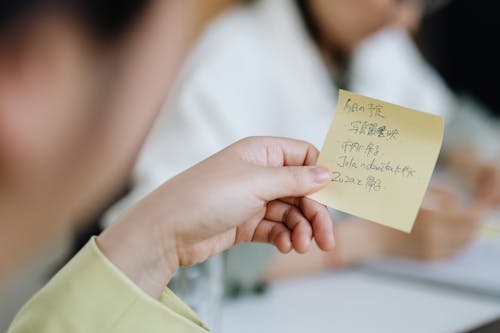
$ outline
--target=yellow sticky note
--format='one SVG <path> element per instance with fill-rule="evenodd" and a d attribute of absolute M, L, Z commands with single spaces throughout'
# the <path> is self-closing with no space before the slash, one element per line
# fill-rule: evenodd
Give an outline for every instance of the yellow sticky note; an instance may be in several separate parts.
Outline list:
<path fill-rule="evenodd" d="M 434 169 L 443 139 L 443 121 L 441 117 L 403 107 L 340 89 L 336 112 L 318 160 L 318 165 L 328 166 L 332 173 L 332 179 L 325 188 L 309 197 L 328 206 L 347 213 L 407 232 L 411 231 L 415 219 Z"/>

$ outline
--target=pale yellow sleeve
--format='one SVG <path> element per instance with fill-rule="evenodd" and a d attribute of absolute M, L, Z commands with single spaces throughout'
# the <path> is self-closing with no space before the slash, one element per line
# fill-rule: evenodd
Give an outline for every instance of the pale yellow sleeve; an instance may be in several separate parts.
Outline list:
<path fill-rule="evenodd" d="M 159 301 L 150 297 L 135 285 L 100 252 L 93 237 L 88 243 L 49 283 L 26 304 L 17 315 L 10 327 L 8 333 L 47 332 L 55 333 L 62 332 L 94 333 L 99 332 L 146 332 L 150 333 L 161 332 L 189 333 L 208 332 L 191 309 L 176 297 L 170 290 L 166 289 Z"/>

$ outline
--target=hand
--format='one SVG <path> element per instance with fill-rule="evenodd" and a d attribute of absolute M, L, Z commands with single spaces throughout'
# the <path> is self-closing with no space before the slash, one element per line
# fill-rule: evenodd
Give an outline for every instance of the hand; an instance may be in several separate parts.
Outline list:
<path fill-rule="evenodd" d="M 474 193 L 477 199 L 487 205 L 494 206 L 500 206 L 500 163 L 495 164 L 493 163 L 482 163 L 478 165 L 474 176 Z"/>
<path fill-rule="evenodd" d="M 486 162 L 479 156 L 475 150 L 464 147 L 458 149 L 452 149 L 445 154 L 444 159 L 444 164 L 451 170 L 455 172 L 460 179 L 464 181 L 465 185 L 470 189 L 476 200 L 482 204 L 490 207 L 495 206 L 500 206 L 500 160 L 490 162 Z"/>
<path fill-rule="evenodd" d="M 308 143 L 289 139 L 269 138 L 249 138 L 236 143 L 171 179 L 127 212 L 98 238 L 98 244 L 105 255 L 137 284 L 152 296 L 158 297 L 172 275 L 179 266 L 190 266 L 242 242 L 265 242 L 273 244 L 282 252 L 288 252 L 294 249 L 298 252 L 308 251 L 313 237 L 321 250 L 328 250 L 334 247 L 332 224 L 326 207 L 303 196 L 318 190 L 328 183 L 331 175 L 327 169 L 314 166 L 319 152 Z"/>
<path fill-rule="evenodd" d="M 481 219 L 483 208 L 479 205 L 468 207 L 463 207 L 452 193 L 443 189 L 431 188 L 427 194 L 417 216 L 412 232 L 408 234 L 372 222 L 357 218 L 351 218 L 343 223 L 339 223 L 336 227 L 336 231 L 338 243 L 336 251 L 324 253 L 325 265 L 329 267 L 349 266 L 385 256 L 391 256 L 433 261 L 449 258 L 457 253 L 469 244 L 475 235 Z"/>
<path fill-rule="evenodd" d="M 469 207 L 463 207 L 452 193 L 443 189 L 432 188 L 427 193 L 422 206 L 417 216 L 414 227 L 411 234 L 406 234 L 393 230 L 386 232 L 386 253 L 390 255 L 426 260 L 437 260 L 449 258 L 456 254 L 470 243 L 477 231 L 484 210 L 481 205 L 476 205 Z"/>

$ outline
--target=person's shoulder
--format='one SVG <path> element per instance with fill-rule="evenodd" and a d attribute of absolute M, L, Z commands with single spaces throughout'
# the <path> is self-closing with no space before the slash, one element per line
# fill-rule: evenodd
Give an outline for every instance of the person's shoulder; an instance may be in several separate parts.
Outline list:
<path fill-rule="evenodd" d="M 388 27 L 367 39 L 358 49 L 352 59 L 350 71 L 351 88 L 363 94 L 377 96 L 382 99 L 416 109 L 425 111 L 446 117 L 454 103 L 454 96 L 438 73 L 426 62 L 412 38 L 405 30 L 395 27 Z"/>
<path fill-rule="evenodd" d="M 268 48 L 258 26 L 258 21 L 250 8 L 243 7 L 230 10 L 214 21 L 205 31 L 190 55 L 181 78 L 185 89 L 189 89 L 194 85 L 199 89 L 201 85 L 205 89 L 213 91 L 220 89 L 225 91 L 235 89 L 239 86 L 245 89 L 252 89 L 257 82 L 261 84 L 266 82 L 265 78 L 272 70 L 272 61 L 268 54 Z"/>
<path fill-rule="evenodd" d="M 226 60 L 235 56 L 239 56 L 243 58 L 242 60 L 255 59 L 254 54 L 260 54 L 265 47 L 259 27 L 259 22 L 254 12 L 251 7 L 244 6 L 232 9 L 223 14 L 212 22 L 206 29 L 199 41 L 197 46 L 194 50 L 194 59 L 199 54 L 209 58 L 211 62 L 215 62 L 220 59 Z"/>

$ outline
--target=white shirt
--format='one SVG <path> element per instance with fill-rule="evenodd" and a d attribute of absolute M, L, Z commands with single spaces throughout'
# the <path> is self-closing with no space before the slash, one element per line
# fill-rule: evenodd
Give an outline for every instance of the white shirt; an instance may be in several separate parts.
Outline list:
<path fill-rule="evenodd" d="M 105 223 L 109 224 L 124 210 L 173 176 L 237 140 L 248 136 L 263 135 L 292 137 L 308 141 L 320 148 L 326 134 L 335 109 L 337 92 L 319 55 L 304 29 L 297 12 L 289 0 L 260 1 L 255 7 L 235 9 L 215 20 L 207 29 L 194 49 L 174 90 L 168 98 L 143 149 L 133 172 L 133 191 L 106 213 Z"/>
<path fill-rule="evenodd" d="M 336 108 L 337 89 L 315 46 L 309 37 L 295 4 L 288 0 L 261 0 L 252 6 L 231 10 L 211 23 L 190 55 L 183 72 L 167 100 L 143 149 L 133 172 L 133 189 L 130 194 L 110 209 L 105 217 L 105 224 L 112 223 L 121 212 L 173 176 L 239 139 L 247 136 L 264 135 L 291 137 L 308 141 L 320 149 Z M 350 84 L 353 91 L 416 109 L 445 116 L 452 109 L 453 97 L 441 79 L 425 62 L 408 36 L 400 30 L 388 28 L 368 39 L 353 57 L 350 72 Z"/>
<path fill-rule="evenodd" d="M 119 214 L 167 180 L 184 170 L 243 137 L 261 135 L 290 137 L 308 141 L 321 148 L 335 110 L 338 90 L 316 47 L 308 35 L 294 2 L 287 0 L 261 0 L 251 6 L 231 10 L 211 23 L 192 52 L 173 90 L 169 96 L 143 148 L 133 172 L 133 188 L 130 194 L 112 207 L 105 216 L 105 224 L 111 224 Z M 445 115 L 452 102 L 452 96 L 434 71 L 429 68 L 405 33 L 395 29 L 387 29 L 367 40 L 353 57 L 350 72 L 351 89 L 356 92 L 420 110 Z M 255 246 L 249 248 L 240 246 L 231 251 L 227 259 L 226 281 L 237 283 L 243 289 L 252 288 L 265 268 L 264 262 L 269 256 L 269 249 Z"/>

